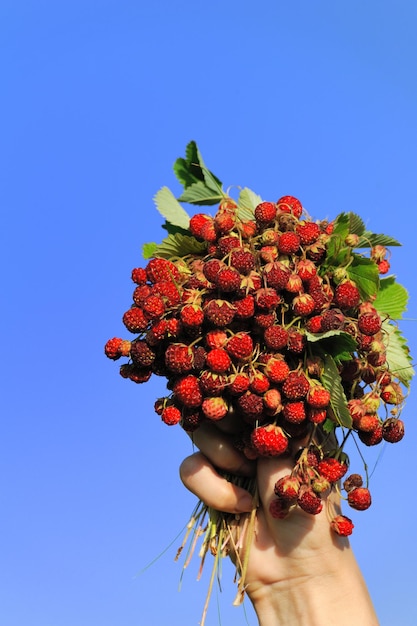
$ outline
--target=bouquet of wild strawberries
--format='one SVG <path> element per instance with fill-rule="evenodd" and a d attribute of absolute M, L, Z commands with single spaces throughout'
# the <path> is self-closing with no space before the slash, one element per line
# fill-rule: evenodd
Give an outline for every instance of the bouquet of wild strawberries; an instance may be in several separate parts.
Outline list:
<path fill-rule="evenodd" d="M 353 213 L 342 213 L 331 221 L 311 219 L 298 199 L 285 195 L 277 201 L 264 201 L 247 187 L 240 190 L 236 200 L 228 196 L 218 178 L 206 168 L 194 141 L 187 146 L 185 159 L 177 159 L 173 169 L 185 189 L 178 201 L 166 186 L 155 197 L 156 206 L 166 220 L 167 237 L 161 243 L 144 245 L 145 266 L 133 269 L 133 304 L 123 315 L 124 324 L 134 339 L 112 338 L 105 345 L 105 354 L 111 359 L 128 358 L 120 368 L 120 375 L 137 383 L 145 383 L 153 374 L 167 378 L 167 396 L 156 401 L 155 410 L 164 423 L 192 432 L 204 421 L 218 422 L 233 413 L 239 425 L 234 444 L 250 459 L 287 453 L 292 439 L 305 440 L 305 447 L 297 453 L 291 473 L 277 481 L 269 514 L 282 519 L 297 506 L 313 516 L 322 510 L 324 497 L 342 486 L 349 506 L 362 511 L 372 504 L 367 472 L 349 474 L 349 459 L 343 448 L 348 438 L 354 438 L 358 448 L 401 441 L 405 428 L 400 416 L 413 372 L 408 347 L 396 321 L 401 318 L 407 303 L 408 292 L 388 273 L 390 266 L 387 246 L 398 246 L 396 239 L 367 231 L 361 218 Z M 208 509 L 200 502 L 188 530 L 204 534 L 202 556 L 210 549 L 218 558 L 228 551 L 227 535 L 231 528 L 230 517 Z M 331 528 L 340 535 L 350 535 L 353 521 L 342 514 L 330 519 Z M 190 218 L 179 202 L 197 205 L 218 205 L 215 214 L 197 213 Z M 241 591 L 244 584 L 245 563 L 238 563 Z"/>

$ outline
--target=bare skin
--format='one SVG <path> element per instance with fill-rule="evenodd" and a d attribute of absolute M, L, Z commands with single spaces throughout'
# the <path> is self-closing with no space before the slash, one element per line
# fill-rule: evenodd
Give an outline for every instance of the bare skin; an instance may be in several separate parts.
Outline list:
<path fill-rule="evenodd" d="M 254 607 L 260 626 L 362 626 L 378 626 L 378 621 L 364 581 L 347 538 L 337 536 L 329 527 L 329 517 L 341 512 L 337 501 L 333 497 L 318 515 L 310 515 L 297 509 L 284 519 L 274 519 L 269 512 L 269 504 L 274 495 L 274 483 L 293 467 L 290 458 L 265 458 L 252 463 L 233 447 L 227 434 L 210 425 L 202 425 L 193 435 L 194 443 L 201 450 L 184 460 L 180 469 L 181 478 L 186 487 L 208 505 L 225 512 L 238 513 L 249 512 L 253 506 L 251 495 L 243 489 L 232 484 L 220 476 L 216 469 L 244 475 L 256 475 L 260 502 L 256 513 L 255 536 L 250 550 L 246 591 Z"/>

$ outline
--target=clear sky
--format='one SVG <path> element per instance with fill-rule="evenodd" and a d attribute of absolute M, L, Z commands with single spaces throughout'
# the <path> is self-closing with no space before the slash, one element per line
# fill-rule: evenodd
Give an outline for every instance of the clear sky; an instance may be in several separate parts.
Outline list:
<path fill-rule="evenodd" d="M 9 626 L 191 626 L 198 623 L 209 578 L 195 582 L 195 567 L 186 573 L 180 594 L 177 589 L 182 567 L 173 561 L 179 537 L 196 500 L 181 486 L 177 466 L 192 449 L 182 430 L 164 426 L 153 412 L 153 401 L 166 390 L 161 379 L 139 387 L 121 379 L 102 351 L 106 339 L 124 332 L 120 317 L 131 302 L 130 270 L 141 263 L 141 244 L 162 239 L 161 220 L 151 199 L 164 184 L 180 192 L 171 166 L 191 139 L 196 140 L 207 163 L 226 184 L 248 186 L 268 200 L 295 194 L 314 218 L 335 217 L 340 211 L 357 211 L 371 230 L 396 237 L 404 247 L 393 249 L 392 270 L 411 293 L 407 318 L 401 325 L 413 353 L 417 355 L 417 288 L 415 267 L 417 187 L 417 6 L 415 2 L 306 0 L 280 1 L 145 2 L 130 0 L 1 0 L 0 5 L 1 136 L 0 159 L 2 342 L 5 353 L 1 368 L 3 414 L 0 441 L 0 623 Z M 406 437 L 400 444 L 384 447 L 371 481 L 374 503 L 368 511 L 351 515 L 356 525 L 352 541 L 383 626 L 414 626 L 417 622 L 414 567 L 417 557 L 415 534 L 415 501 L 416 397 L 412 388 L 405 411 Z M 206 626 L 246 624 L 243 609 L 231 607 L 235 589 L 226 566 L 221 594 L 214 593 Z M 250 626 L 257 624 L 247 602 L 247 619 Z M 141 575 L 141 570 L 168 547 L 167 551 Z"/>

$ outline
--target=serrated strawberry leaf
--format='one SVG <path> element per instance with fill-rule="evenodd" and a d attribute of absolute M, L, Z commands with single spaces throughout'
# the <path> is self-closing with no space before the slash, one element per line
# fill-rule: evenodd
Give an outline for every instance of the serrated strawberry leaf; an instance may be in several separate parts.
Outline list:
<path fill-rule="evenodd" d="M 351 264 L 346 269 L 349 278 L 355 282 L 359 290 L 362 300 L 372 300 L 377 295 L 379 287 L 379 272 L 378 267 L 374 261 L 368 258 L 353 253 L 353 259 Z"/>
<path fill-rule="evenodd" d="M 381 313 L 387 315 L 392 319 L 401 319 L 403 314 L 407 310 L 408 296 L 408 292 L 403 286 L 396 282 L 395 276 L 390 276 L 380 280 L 380 285 L 377 297 L 373 303 L 374 307 Z"/>
<path fill-rule="evenodd" d="M 173 234 L 180 233 L 184 235 L 190 235 L 190 232 L 188 228 L 187 229 L 181 228 L 183 227 L 176 226 L 166 221 L 162 226 L 162 228 L 168 232 L 169 234 Z"/>
<path fill-rule="evenodd" d="M 347 215 L 349 215 L 349 232 L 356 235 L 361 236 L 365 231 L 365 225 L 361 217 L 358 215 L 354 213 L 351 212 Z"/>
<path fill-rule="evenodd" d="M 350 219 L 348 213 L 341 213 L 334 219 L 334 225 L 332 233 L 332 237 L 334 235 L 344 238 L 349 234 Z"/>
<path fill-rule="evenodd" d="M 168 187 L 162 187 L 156 194 L 154 197 L 154 201 L 157 209 L 160 213 L 169 223 L 184 229 L 188 229 L 190 220 L 190 217 L 177 200 Z"/>
<path fill-rule="evenodd" d="M 315 334 L 306 332 L 306 339 L 311 344 L 317 344 L 319 348 L 319 352 L 314 346 L 311 346 L 312 351 L 331 355 L 336 362 L 346 361 L 352 359 L 352 353 L 354 353 L 357 348 L 357 342 L 350 334 L 340 330 L 333 330 L 323 333 L 317 333 Z"/>
<path fill-rule="evenodd" d="M 348 428 L 352 428 L 352 419 L 347 407 L 347 400 L 342 385 L 338 369 L 336 363 L 331 355 L 326 354 L 324 357 L 324 367 L 321 377 L 321 381 L 324 387 L 330 392 L 331 396 L 330 405 L 336 421 L 339 425 Z"/>
<path fill-rule="evenodd" d="M 225 198 L 225 194 L 220 190 L 209 187 L 203 182 L 199 181 L 199 182 L 194 183 L 185 189 L 183 193 L 178 199 L 181 202 L 198 205 L 213 205 L 218 203 Z"/>
<path fill-rule="evenodd" d="M 246 221 L 254 219 L 254 211 L 257 205 L 262 202 L 262 198 L 257 194 L 248 188 L 246 187 L 240 190 L 238 201 L 238 216 L 241 220 Z"/>
<path fill-rule="evenodd" d="M 151 242 L 152 243 L 147 243 L 142 246 L 142 256 L 146 259 L 152 258 L 154 255 L 154 253 L 158 246 L 158 244 Z"/>
<path fill-rule="evenodd" d="M 207 247 L 207 243 L 198 241 L 192 236 L 187 236 L 180 233 L 175 234 L 171 234 L 160 243 L 153 251 L 153 256 L 163 258 L 170 259 L 176 257 L 182 257 L 191 254 L 201 254 L 205 252 Z"/>
<path fill-rule="evenodd" d="M 395 239 L 389 236 L 382 234 L 376 234 L 369 231 L 365 231 L 361 237 L 356 247 L 359 248 L 369 248 L 377 245 L 390 246 L 401 246 L 402 244 Z"/>
<path fill-rule="evenodd" d="M 404 385 L 408 387 L 412 378 L 415 374 L 409 349 L 406 341 L 399 328 L 388 320 L 385 320 L 381 326 L 385 334 L 384 341 L 387 347 L 386 357 L 389 367 L 389 371 L 396 375 Z"/>
<path fill-rule="evenodd" d="M 222 183 L 211 171 L 206 168 L 201 154 L 195 141 L 190 141 L 186 147 L 186 154 L 185 158 L 178 158 L 175 162 L 173 168 L 178 179 L 184 187 L 185 189 L 198 182 L 202 182 L 208 187 L 214 190 L 221 189 Z"/>

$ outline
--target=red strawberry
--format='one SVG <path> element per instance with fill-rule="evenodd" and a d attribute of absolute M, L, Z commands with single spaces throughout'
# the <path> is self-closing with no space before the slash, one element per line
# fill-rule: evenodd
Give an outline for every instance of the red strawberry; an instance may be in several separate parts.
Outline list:
<path fill-rule="evenodd" d="M 342 478 L 346 474 L 348 467 L 347 465 L 334 458 L 329 457 L 321 460 L 318 465 L 317 469 L 320 475 L 327 479 L 328 481 L 332 483 L 336 482 Z"/>
<path fill-rule="evenodd" d="M 201 326 L 204 321 L 204 314 L 203 310 L 199 305 L 195 304 L 187 304 L 183 306 L 180 312 L 180 319 L 183 324 L 185 328 L 197 328 Z"/>
<path fill-rule="evenodd" d="M 227 342 L 227 335 L 225 331 L 221 329 L 215 329 L 207 332 L 205 339 L 208 348 L 212 349 L 215 348 L 219 348 L 224 347 Z"/>
<path fill-rule="evenodd" d="M 308 245 L 313 243 L 317 240 L 319 236 L 321 231 L 320 227 L 317 223 L 309 221 L 299 222 L 296 227 L 296 231 L 300 238 L 301 245 Z"/>
<path fill-rule="evenodd" d="M 210 300 L 203 309 L 206 319 L 212 324 L 218 327 L 225 327 L 231 323 L 235 315 L 235 306 L 226 300 L 216 299 L 218 300 Z"/>
<path fill-rule="evenodd" d="M 356 473 L 350 475 L 344 480 L 343 484 L 343 488 L 344 488 L 346 492 L 350 492 L 353 489 L 357 487 L 362 487 L 363 481 L 362 477 L 358 474 Z"/>
<path fill-rule="evenodd" d="M 264 334 L 264 340 L 267 347 L 272 350 L 281 350 L 286 347 L 288 338 L 288 331 L 281 325 L 276 324 L 265 329 Z"/>
<path fill-rule="evenodd" d="M 256 305 L 261 309 L 269 310 L 274 308 L 280 303 L 281 299 L 276 290 L 272 288 L 261 288 L 256 291 L 255 296 Z"/>
<path fill-rule="evenodd" d="M 343 515 L 337 515 L 331 520 L 330 525 L 332 530 L 337 534 L 341 536 L 347 536 L 351 535 L 354 527 L 354 525 L 351 519 Z"/>
<path fill-rule="evenodd" d="M 230 235 L 231 236 L 225 236 L 220 238 L 217 243 L 219 252 L 220 252 L 221 256 L 225 256 L 233 250 L 237 248 L 241 248 L 242 246 L 241 240 L 238 236 L 234 236 Z"/>
<path fill-rule="evenodd" d="M 272 424 L 265 426 L 260 426 L 254 429 L 251 436 L 251 444 L 260 456 L 278 456 L 282 454 L 287 450 L 288 444 L 288 440 L 281 428 Z"/>
<path fill-rule="evenodd" d="M 144 285 L 147 281 L 147 274 L 145 269 L 143 268 L 134 268 L 131 273 L 131 277 L 133 282 L 139 285 Z"/>
<path fill-rule="evenodd" d="M 254 346 L 253 341 L 251 337 L 248 333 L 244 332 L 239 332 L 230 338 L 227 343 L 226 348 L 227 351 L 232 358 L 239 360 L 246 360 L 250 358 L 252 354 Z"/>
<path fill-rule="evenodd" d="M 165 352 L 165 363 L 168 369 L 172 372 L 180 374 L 186 373 L 192 370 L 194 366 L 193 350 L 187 345 L 180 343 L 170 343 Z"/>
<path fill-rule="evenodd" d="M 254 214 L 256 221 L 262 225 L 268 223 L 273 222 L 276 216 L 277 212 L 277 208 L 275 204 L 270 202 L 262 202 L 255 207 Z"/>
<path fill-rule="evenodd" d="M 304 350 L 306 343 L 306 338 L 304 334 L 300 331 L 293 327 L 287 330 L 289 334 L 288 338 L 287 347 L 289 351 L 295 354 L 301 354 Z"/>
<path fill-rule="evenodd" d="M 270 388 L 264 393 L 263 398 L 264 404 L 268 414 L 272 416 L 276 414 L 282 410 L 281 398 L 281 394 L 279 390 L 275 388 Z"/>
<path fill-rule="evenodd" d="M 128 331 L 134 333 L 138 333 L 144 331 L 148 327 L 149 321 L 145 315 L 144 311 L 140 308 L 135 306 L 130 309 L 124 313 L 123 318 L 123 322 Z"/>
<path fill-rule="evenodd" d="M 235 292 L 240 288 L 241 281 L 241 277 L 238 271 L 232 268 L 227 268 L 227 267 L 220 270 L 217 275 L 215 281 L 216 285 L 221 291 L 226 293 Z"/>
<path fill-rule="evenodd" d="M 262 397 L 252 392 L 248 391 L 243 394 L 239 396 L 236 403 L 238 408 L 242 414 L 244 418 L 250 421 L 255 421 L 261 418 L 264 410 L 264 406 Z"/>
<path fill-rule="evenodd" d="M 146 267 L 146 272 L 149 282 L 155 283 L 162 280 L 173 281 L 179 281 L 180 277 L 180 273 L 174 263 L 166 259 L 154 258 L 149 261 Z"/>
<path fill-rule="evenodd" d="M 303 422 L 306 417 L 306 413 L 305 406 L 303 401 L 294 401 L 292 402 L 288 402 L 284 405 L 283 412 L 284 418 L 289 422 L 295 424 L 299 424 Z"/>
<path fill-rule="evenodd" d="M 177 407 L 173 406 L 168 406 L 163 409 L 161 416 L 163 422 L 168 425 L 174 425 L 178 424 L 181 420 L 181 411 Z"/>
<path fill-rule="evenodd" d="M 236 249 L 231 251 L 230 262 L 232 267 L 236 269 L 239 273 L 247 275 L 255 266 L 255 258 L 253 254 L 250 250 L 240 249 Z"/>
<path fill-rule="evenodd" d="M 270 386 L 270 382 L 268 377 L 260 371 L 252 372 L 249 377 L 250 381 L 249 389 L 255 393 L 262 395 L 268 390 Z"/>
<path fill-rule="evenodd" d="M 241 319 L 249 319 L 253 317 L 255 310 L 255 301 L 252 295 L 249 294 L 243 298 L 239 300 L 235 300 L 234 302 L 236 318 Z"/>
<path fill-rule="evenodd" d="M 232 362 L 230 357 L 228 353 L 225 349 L 221 348 L 215 348 L 207 353 L 206 361 L 206 365 L 212 372 L 219 373 L 225 373 L 230 367 Z"/>
<path fill-rule="evenodd" d="M 307 513 L 315 515 L 321 512 L 323 505 L 321 498 L 310 488 L 304 486 L 300 489 L 300 493 L 297 500 L 297 504 Z"/>
<path fill-rule="evenodd" d="M 215 283 L 218 274 L 220 270 L 226 267 L 222 260 L 216 259 L 209 259 L 203 264 L 202 271 L 204 275 L 210 283 Z"/>
<path fill-rule="evenodd" d="M 364 487 L 357 487 L 348 492 L 348 504 L 353 508 L 357 510 L 365 510 L 369 508 L 372 502 L 370 493 L 368 489 Z"/>
<path fill-rule="evenodd" d="M 204 226 L 208 223 L 213 223 L 213 218 L 208 215 L 199 213 L 191 217 L 189 227 L 192 235 L 198 238 L 202 238 L 202 230 Z"/>
<path fill-rule="evenodd" d="M 303 208 L 301 202 L 296 198 L 292 196 L 288 195 L 280 198 L 279 199 L 276 204 L 277 204 L 279 210 L 286 213 L 290 213 L 297 218 L 301 216 Z"/>
<path fill-rule="evenodd" d="M 382 431 L 383 439 L 388 442 L 393 443 L 399 442 L 403 438 L 404 434 L 404 422 L 397 418 L 387 418 L 383 423 L 382 427 Z"/>
<path fill-rule="evenodd" d="M 330 392 L 321 385 L 312 385 L 307 394 L 307 403 L 312 407 L 316 409 L 321 409 L 325 408 L 329 405 L 330 399 Z"/>
<path fill-rule="evenodd" d="M 364 313 L 359 315 L 358 320 L 358 327 L 360 331 L 365 335 L 374 335 L 381 330 L 381 319 L 378 313 L 376 311 L 374 312 Z"/>
<path fill-rule="evenodd" d="M 276 495 L 284 500 L 288 501 L 297 499 L 300 489 L 300 480 L 295 476 L 289 474 L 282 477 L 276 482 L 274 487 L 274 491 Z"/>
<path fill-rule="evenodd" d="M 325 408 L 323 409 L 308 407 L 307 414 L 307 419 L 311 422 L 315 424 L 321 424 L 326 420 L 327 416 L 327 411 Z"/>
<path fill-rule="evenodd" d="M 281 262 L 277 261 L 266 265 L 264 269 L 264 276 L 266 280 L 267 286 L 273 288 L 279 291 L 285 288 L 288 282 L 291 272 L 291 270 Z"/>
<path fill-rule="evenodd" d="M 230 394 L 234 395 L 239 396 L 246 392 L 249 388 L 249 382 L 250 382 L 248 374 L 242 372 L 230 375 L 228 381 L 228 390 Z"/>
<path fill-rule="evenodd" d="M 295 272 L 289 275 L 288 281 L 284 289 L 288 292 L 296 294 L 301 294 L 304 290 L 302 278 Z"/>
<path fill-rule="evenodd" d="M 313 261 L 306 259 L 300 259 L 296 266 L 296 270 L 303 282 L 309 282 L 317 273 L 317 268 Z"/>
<path fill-rule="evenodd" d="M 382 275 L 387 274 L 390 269 L 390 264 L 388 260 L 382 260 L 377 264 L 378 266 L 379 273 Z"/>
<path fill-rule="evenodd" d="M 216 421 L 220 420 L 224 418 L 228 412 L 228 405 L 226 401 L 223 397 L 219 396 L 213 397 L 207 397 L 203 400 L 201 408 L 205 416 L 212 421 Z"/>
<path fill-rule="evenodd" d="M 290 370 L 288 365 L 285 360 L 281 359 L 274 358 L 270 358 L 267 363 L 265 368 L 265 372 L 272 383 L 281 383 L 286 380 L 289 374 Z"/>
<path fill-rule="evenodd" d="M 370 432 L 366 432 L 358 429 L 358 435 L 361 442 L 368 446 L 374 446 L 380 444 L 383 439 L 383 428 L 380 424 L 376 429 Z"/>
<path fill-rule="evenodd" d="M 164 314 L 165 310 L 165 305 L 163 300 L 160 296 L 154 295 L 150 295 L 143 301 L 142 306 L 145 317 L 151 320 L 155 320 L 160 318 Z"/>
<path fill-rule="evenodd" d="M 201 388 L 204 394 L 210 396 L 216 396 L 221 394 L 225 390 L 228 380 L 226 376 L 219 374 L 206 370 L 204 370 L 201 374 L 199 378 Z"/>
<path fill-rule="evenodd" d="M 122 355 L 122 351 L 123 339 L 114 337 L 106 342 L 104 349 L 105 355 L 109 358 L 113 360 L 119 359 Z"/>
<path fill-rule="evenodd" d="M 195 376 L 191 375 L 187 375 L 179 379 L 174 385 L 173 392 L 178 402 L 187 407 L 195 408 L 201 405 L 203 398 L 199 382 Z"/>
<path fill-rule="evenodd" d="M 293 299 L 292 306 L 295 314 L 299 316 L 305 317 L 310 315 L 315 310 L 316 304 L 314 299 L 309 293 L 304 293 L 297 296 Z"/>
<path fill-rule="evenodd" d="M 298 371 L 291 371 L 288 375 L 282 386 L 282 390 L 286 397 L 292 400 L 297 400 L 305 397 L 310 389 L 310 383 L 308 379 L 302 372 Z"/>
<path fill-rule="evenodd" d="M 336 306 L 343 310 L 354 308 L 358 306 L 360 302 L 360 294 L 358 289 L 355 283 L 351 280 L 345 280 L 338 285 L 335 290 L 334 299 Z"/>
<path fill-rule="evenodd" d="M 140 367 L 150 367 L 154 362 L 156 358 L 156 354 L 147 343 L 145 340 L 137 340 L 132 342 L 130 352 L 130 356 L 134 364 Z"/>
<path fill-rule="evenodd" d="M 295 254 L 298 250 L 300 246 L 300 238 L 298 234 L 294 232 L 289 231 L 282 234 L 279 239 L 278 244 L 278 248 L 281 253 L 287 255 Z"/>
<path fill-rule="evenodd" d="M 133 382 L 139 384 L 147 382 L 150 378 L 152 374 L 152 370 L 148 368 L 142 368 L 138 367 L 133 364 L 128 363 L 120 366 L 120 374 L 123 378 L 127 378 Z"/>

